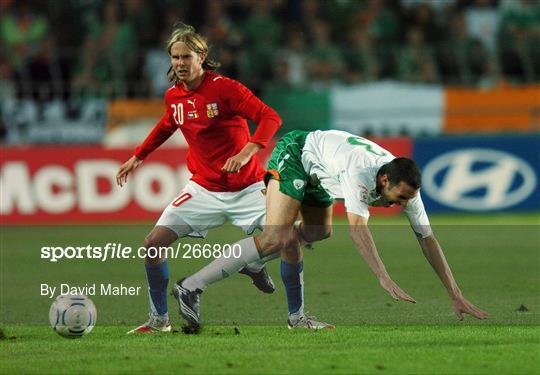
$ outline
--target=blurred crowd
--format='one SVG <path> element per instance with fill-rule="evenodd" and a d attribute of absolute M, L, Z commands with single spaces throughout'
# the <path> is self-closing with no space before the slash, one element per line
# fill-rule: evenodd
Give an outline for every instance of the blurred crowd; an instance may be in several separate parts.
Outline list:
<path fill-rule="evenodd" d="M 96 97 L 160 97 L 170 85 L 166 78 L 169 62 L 164 43 L 178 20 L 192 25 L 210 40 L 212 57 L 222 63 L 219 72 L 240 80 L 258 94 L 265 90 L 278 89 L 287 90 L 330 87 L 335 84 L 351 84 L 381 80 L 487 87 L 503 81 L 516 84 L 540 82 L 540 1 L 536 0 L 165 0 L 152 2 L 140 0 L 0 0 L 0 98 L 27 97 L 39 100 Z"/>

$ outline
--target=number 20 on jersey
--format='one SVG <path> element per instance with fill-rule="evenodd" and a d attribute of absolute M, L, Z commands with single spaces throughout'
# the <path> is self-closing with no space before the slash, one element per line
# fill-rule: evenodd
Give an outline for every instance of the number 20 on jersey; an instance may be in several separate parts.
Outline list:
<path fill-rule="evenodd" d="M 174 120 L 177 125 L 183 125 L 184 121 L 184 116 L 183 103 L 179 103 L 177 104 L 171 104 L 171 108 L 173 109 L 173 116 Z"/>

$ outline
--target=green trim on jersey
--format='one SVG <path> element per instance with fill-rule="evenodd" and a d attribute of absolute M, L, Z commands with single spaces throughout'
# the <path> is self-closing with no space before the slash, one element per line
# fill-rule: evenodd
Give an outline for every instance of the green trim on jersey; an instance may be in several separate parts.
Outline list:
<path fill-rule="evenodd" d="M 277 143 L 271 155 L 268 165 L 268 171 L 265 176 L 265 181 L 267 184 L 270 178 L 278 181 L 280 186 L 280 192 L 297 200 L 308 206 L 321 207 L 330 207 L 333 203 L 333 199 L 319 184 L 314 185 L 310 182 L 310 178 L 305 171 L 301 161 L 302 152 L 306 138 L 309 133 L 308 131 L 295 130 L 285 134 Z"/>

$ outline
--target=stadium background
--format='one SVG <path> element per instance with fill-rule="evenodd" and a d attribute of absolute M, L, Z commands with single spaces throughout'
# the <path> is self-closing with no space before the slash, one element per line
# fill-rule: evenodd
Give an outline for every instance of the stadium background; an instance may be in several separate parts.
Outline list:
<path fill-rule="evenodd" d="M 532 0 L 270 0 L 99 1 L 95 0 L 0 0 L 0 346 L 0 372 L 155 372 L 157 362 L 164 372 L 255 372 L 253 362 L 259 372 L 340 372 L 475 373 L 537 373 L 539 360 L 540 288 L 540 187 L 540 3 Z M 277 261 L 267 265 L 278 287 L 274 295 L 261 295 L 240 275 L 209 287 L 202 298 L 202 322 L 210 327 L 198 337 L 127 338 L 124 332 L 141 323 L 147 312 L 147 293 L 136 296 L 91 296 L 98 309 L 98 324 L 91 335 L 75 343 L 53 335 L 46 319 L 51 299 L 40 295 L 40 285 L 111 283 L 146 287 L 141 260 L 64 259 L 54 263 L 40 257 L 41 246 L 105 246 L 109 241 L 137 249 L 161 212 L 190 177 L 185 164 L 186 145 L 179 133 L 147 159 L 123 189 L 116 187 L 113 175 L 162 114 L 168 62 L 164 44 L 173 24 L 179 20 L 195 26 L 212 43 L 212 57 L 222 62 L 221 73 L 240 80 L 279 112 L 285 122 L 279 134 L 294 129 L 342 129 L 374 139 L 396 154 L 416 158 L 424 172 L 423 198 L 438 238 L 465 296 L 490 314 L 489 320 L 456 320 L 444 290 L 421 255 L 405 219 L 394 210 L 376 211 L 370 221 L 374 239 L 392 277 L 419 301 L 416 305 L 392 302 L 354 250 L 343 217 L 336 219 L 335 236 L 304 253 L 307 310 L 339 327 L 330 336 L 285 331 L 286 304 Z M 228 225 L 210 232 L 206 241 L 185 239 L 181 243 L 231 243 L 244 235 Z M 208 262 L 208 258 L 170 261 L 172 280 L 192 273 Z"/>
<path fill-rule="evenodd" d="M 2 138 L 2 197 L 1 218 L 4 223 L 83 222 L 110 220 L 154 220 L 190 176 L 184 163 L 185 144 L 180 133 L 147 160 L 127 188 L 120 190 L 114 183 L 114 173 L 163 113 L 163 93 L 170 85 L 165 75 L 169 65 L 164 45 L 173 24 L 179 20 L 194 25 L 212 44 L 211 56 L 222 63 L 219 72 L 240 80 L 279 112 L 285 121 L 280 133 L 295 129 L 343 129 L 359 135 L 374 137 L 396 154 L 415 158 L 431 172 L 424 190 L 429 213 L 451 210 L 481 212 L 508 210 L 539 210 L 538 162 L 540 112 L 540 4 L 531 0 L 493 0 L 247 1 L 163 1 L 152 3 L 138 0 L 116 1 L 1 1 L 0 48 L 0 134 Z M 496 188 L 500 180 L 508 186 Z"/>

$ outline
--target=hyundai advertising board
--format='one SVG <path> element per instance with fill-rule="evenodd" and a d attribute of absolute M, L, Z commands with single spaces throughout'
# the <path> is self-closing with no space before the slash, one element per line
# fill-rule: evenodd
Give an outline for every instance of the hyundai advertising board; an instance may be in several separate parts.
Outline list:
<path fill-rule="evenodd" d="M 540 135 L 517 136 L 485 136 L 430 138 L 415 140 L 413 156 L 420 166 L 423 173 L 422 197 L 428 212 L 445 211 L 489 212 L 508 210 L 523 211 L 540 211 L 540 189 L 539 185 L 540 157 Z"/>

